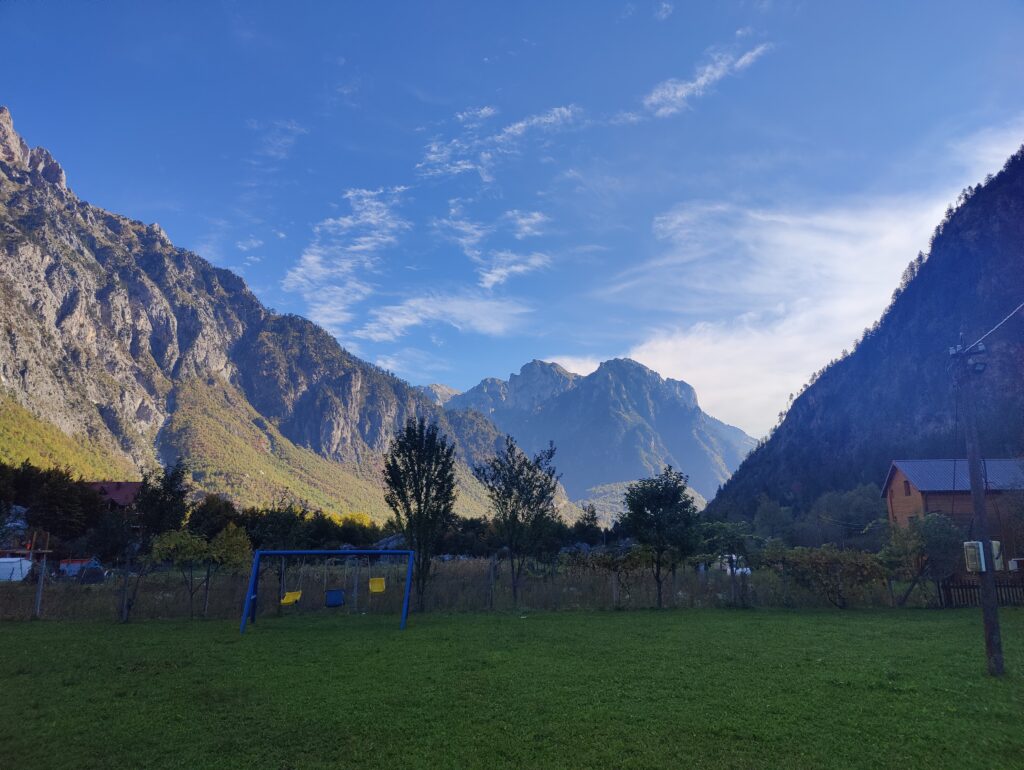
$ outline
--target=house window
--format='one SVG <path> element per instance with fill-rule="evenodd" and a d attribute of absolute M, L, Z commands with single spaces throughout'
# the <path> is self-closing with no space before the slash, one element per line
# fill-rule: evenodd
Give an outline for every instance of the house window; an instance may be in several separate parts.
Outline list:
<path fill-rule="evenodd" d="M 910 486 L 909 481 L 905 480 L 903 482 L 904 496 L 911 496 L 911 490 Z"/>

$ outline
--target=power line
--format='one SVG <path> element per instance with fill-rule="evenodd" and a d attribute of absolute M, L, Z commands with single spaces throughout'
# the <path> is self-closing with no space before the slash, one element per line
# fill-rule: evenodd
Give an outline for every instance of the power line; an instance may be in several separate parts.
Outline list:
<path fill-rule="evenodd" d="M 971 345 L 964 349 L 965 354 L 978 345 L 985 339 L 997 330 L 1007 322 L 1022 309 L 1024 309 L 1024 301 L 1009 314 L 991 329 Z"/>

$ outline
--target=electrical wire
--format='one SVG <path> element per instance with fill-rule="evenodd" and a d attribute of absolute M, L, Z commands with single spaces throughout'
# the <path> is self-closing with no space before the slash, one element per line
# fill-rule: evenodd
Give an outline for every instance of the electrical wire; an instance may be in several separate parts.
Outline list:
<path fill-rule="evenodd" d="M 965 354 L 978 345 L 1007 322 L 1015 315 L 1024 308 L 1024 301 L 1009 314 L 981 337 L 972 344 L 964 349 Z"/>

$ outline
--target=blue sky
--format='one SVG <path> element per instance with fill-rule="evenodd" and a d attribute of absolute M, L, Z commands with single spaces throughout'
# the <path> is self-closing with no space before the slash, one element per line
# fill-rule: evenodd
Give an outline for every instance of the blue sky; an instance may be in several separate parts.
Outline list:
<path fill-rule="evenodd" d="M 416 383 L 441 382 L 465 389 L 486 376 L 506 376 L 532 357 L 556 360 L 581 373 L 610 357 L 626 355 L 695 386 L 706 410 L 759 436 L 769 428 L 791 392 L 856 338 L 886 305 L 900 274 L 961 188 L 995 171 L 1024 138 L 1024 6 L 1016 2 L 820 3 L 775 2 L 283 3 L 1 2 L 0 95 L 28 143 L 51 149 L 78 195 L 100 206 L 164 227 L 174 242 L 242 274 L 265 304 L 316 319 L 350 349 Z"/>

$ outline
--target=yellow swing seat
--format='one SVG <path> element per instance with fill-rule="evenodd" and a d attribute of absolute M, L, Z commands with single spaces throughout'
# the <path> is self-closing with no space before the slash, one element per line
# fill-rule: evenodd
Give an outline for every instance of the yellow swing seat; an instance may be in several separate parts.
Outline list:
<path fill-rule="evenodd" d="M 385 584 L 385 578 L 381 577 L 374 577 L 369 579 L 369 587 L 370 593 L 381 593 L 385 592 L 386 585 Z"/>
<path fill-rule="evenodd" d="M 284 594 L 279 603 L 283 606 L 289 606 L 297 603 L 301 599 L 302 591 L 289 591 Z"/>

